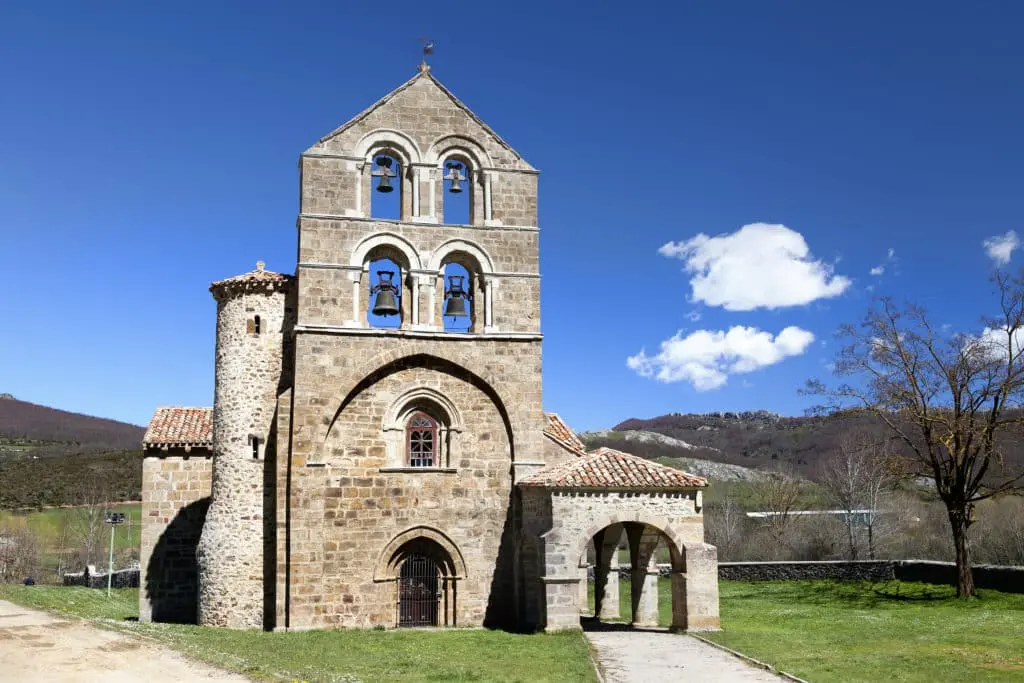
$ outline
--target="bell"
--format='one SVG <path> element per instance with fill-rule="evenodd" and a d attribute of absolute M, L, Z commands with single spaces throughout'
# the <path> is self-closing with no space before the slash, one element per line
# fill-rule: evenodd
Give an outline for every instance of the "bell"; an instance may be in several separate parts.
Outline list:
<path fill-rule="evenodd" d="M 396 297 L 393 292 L 386 290 L 378 292 L 372 312 L 373 314 L 379 316 L 386 316 L 395 315 L 399 313 Z"/>
<path fill-rule="evenodd" d="M 448 163 L 447 166 L 448 172 L 445 176 L 445 179 L 451 181 L 449 192 L 454 194 L 458 194 L 463 192 L 461 185 L 462 180 L 466 180 L 466 176 L 462 172 L 462 165 L 458 163 Z"/>
<path fill-rule="evenodd" d="M 466 307 L 466 300 L 461 296 L 452 296 L 447 300 L 444 314 L 445 316 L 456 317 L 464 317 L 468 315 Z"/>
<path fill-rule="evenodd" d="M 467 294 L 463 286 L 464 276 L 449 276 L 449 289 L 445 294 L 447 299 L 443 316 L 449 316 L 454 318 L 467 316 Z"/>
<path fill-rule="evenodd" d="M 380 179 L 376 189 L 378 192 L 387 193 L 392 192 L 394 188 L 391 184 L 390 178 L 396 176 L 396 172 L 391 171 L 392 159 L 385 156 L 380 156 L 375 159 L 378 169 L 372 172 L 371 175 Z"/>
<path fill-rule="evenodd" d="M 387 316 L 399 314 L 400 310 L 398 304 L 397 296 L 398 290 L 392 279 L 394 275 L 394 271 L 380 271 L 378 274 L 378 284 L 372 288 L 371 294 L 377 294 L 371 313 L 380 316 Z"/>

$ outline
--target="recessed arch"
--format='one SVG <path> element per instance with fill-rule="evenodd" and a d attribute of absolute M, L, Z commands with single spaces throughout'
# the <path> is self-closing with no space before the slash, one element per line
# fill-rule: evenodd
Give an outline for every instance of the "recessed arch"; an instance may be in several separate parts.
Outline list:
<path fill-rule="evenodd" d="M 418 539 L 425 539 L 438 545 L 448 557 L 446 562 L 443 557 L 439 564 L 448 577 L 454 579 L 464 579 L 467 575 L 466 563 L 462 554 L 455 542 L 441 530 L 427 525 L 417 525 L 400 532 L 386 545 L 380 554 L 374 569 L 373 582 L 386 582 L 396 580 L 403 558 L 401 551 L 407 544 Z"/>
<path fill-rule="evenodd" d="M 439 139 L 433 143 L 424 156 L 424 162 L 440 165 L 449 157 L 461 154 L 467 156 L 476 170 L 493 167 L 494 163 L 484 148 L 472 139 L 461 135 L 449 135 Z"/>
<path fill-rule="evenodd" d="M 395 399 L 385 415 L 384 424 L 384 429 L 400 429 L 404 424 L 404 420 L 408 411 L 421 407 L 425 403 L 432 403 L 437 406 L 447 419 L 449 428 L 458 431 L 463 430 L 463 421 L 461 413 L 455 403 L 443 393 L 431 387 L 415 387 L 405 392 Z"/>
<path fill-rule="evenodd" d="M 379 129 L 364 135 L 355 146 L 355 154 L 369 161 L 376 153 L 390 152 L 396 155 L 406 169 L 410 164 L 420 162 L 422 155 L 418 146 L 414 140 L 402 132 L 390 129 Z"/>
<path fill-rule="evenodd" d="M 410 269 L 420 270 L 422 268 L 419 254 L 410 242 L 400 235 L 388 232 L 389 233 L 377 233 L 367 237 L 357 244 L 352 253 L 349 264 L 352 267 L 365 268 L 366 262 L 369 255 L 375 248 L 383 246 L 393 247 L 404 255 Z"/>
<path fill-rule="evenodd" d="M 471 241 L 460 239 L 452 239 L 439 246 L 431 253 L 428 270 L 440 272 L 447 257 L 455 252 L 463 252 L 473 257 L 477 262 L 482 274 L 489 274 L 494 272 L 493 261 L 483 247 Z"/>

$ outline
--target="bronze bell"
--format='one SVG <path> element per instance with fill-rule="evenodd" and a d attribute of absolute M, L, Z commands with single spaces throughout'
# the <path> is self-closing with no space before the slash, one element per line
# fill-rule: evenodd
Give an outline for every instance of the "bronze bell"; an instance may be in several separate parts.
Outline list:
<path fill-rule="evenodd" d="M 463 286 L 464 276 L 449 276 L 449 288 L 445 295 L 447 299 L 444 313 L 443 315 L 455 318 L 468 316 L 467 305 L 467 300 L 468 296 Z"/>
<path fill-rule="evenodd" d="M 378 169 L 372 172 L 371 175 L 379 178 L 379 182 L 376 188 L 378 192 L 387 193 L 392 192 L 394 188 L 391 184 L 390 178 L 396 176 L 395 171 L 391 171 L 392 159 L 385 156 L 380 156 L 375 159 Z"/>
<path fill-rule="evenodd" d="M 447 164 L 448 173 L 445 175 L 445 179 L 451 181 L 449 192 L 455 194 L 462 193 L 463 191 L 461 184 L 462 181 L 466 180 L 466 176 L 462 172 L 463 164 L 451 162 Z"/>
<path fill-rule="evenodd" d="M 375 315 L 384 316 L 397 315 L 400 311 L 398 303 L 398 289 L 392 280 L 394 275 L 394 271 L 380 271 L 378 274 L 378 284 L 372 288 L 371 294 L 376 294 L 376 298 L 371 312 Z"/>

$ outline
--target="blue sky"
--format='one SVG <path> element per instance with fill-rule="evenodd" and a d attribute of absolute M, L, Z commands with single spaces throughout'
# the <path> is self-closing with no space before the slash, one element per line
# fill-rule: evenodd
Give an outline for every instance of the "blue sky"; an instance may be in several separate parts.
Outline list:
<path fill-rule="evenodd" d="M 0 268 L 0 390 L 42 404 L 144 424 L 157 404 L 208 405 L 212 402 L 214 313 L 208 282 L 251 269 L 259 257 L 274 271 L 294 269 L 298 153 L 415 73 L 420 35 L 436 40 L 433 73 L 541 171 L 541 198 L 545 405 L 582 430 L 667 412 L 758 409 L 798 415 L 808 402 L 795 392 L 807 377 L 827 375 L 836 325 L 857 319 L 878 292 L 917 301 L 956 329 L 971 330 L 991 302 L 986 238 L 1024 229 L 1024 117 L 1022 4 L 1007 2 L 810 3 L 749 1 L 709 3 L 372 3 L 66 2 L 5 3 L 0 10 Z M 660 344 L 678 334 L 680 341 L 659 357 Z M 1019 265 L 1019 251 L 1009 250 L 1009 268 Z"/>

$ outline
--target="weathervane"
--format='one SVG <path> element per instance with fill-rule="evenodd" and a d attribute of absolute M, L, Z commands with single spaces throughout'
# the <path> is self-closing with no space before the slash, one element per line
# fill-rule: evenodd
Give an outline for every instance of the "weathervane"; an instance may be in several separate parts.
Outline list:
<path fill-rule="evenodd" d="M 422 59 L 419 67 L 420 71 L 425 72 L 430 70 L 430 67 L 427 62 L 427 56 L 433 54 L 435 44 L 434 41 L 426 37 L 421 38 L 422 44 Z"/>

